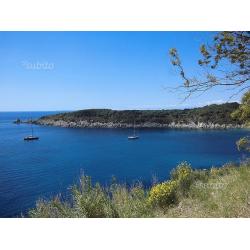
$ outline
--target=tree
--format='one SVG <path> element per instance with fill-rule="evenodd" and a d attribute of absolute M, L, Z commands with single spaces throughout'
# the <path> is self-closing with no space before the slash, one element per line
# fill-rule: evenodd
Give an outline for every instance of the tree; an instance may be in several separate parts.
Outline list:
<path fill-rule="evenodd" d="M 234 95 L 239 94 L 239 93 L 250 89 L 250 32 L 246 31 L 238 31 L 236 32 L 219 32 L 214 36 L 212 45 L 207 45 L 201 44 L 200 51 L 202 58 L 198 61 L 198 65 L 201 66 L 204 71 L 202 75 L 199 79 L 196 77 L 189 77 L 185 71 L 176 48 L 170 49 L 170 55 L 172 64 L 178 68 L 180 75 L 184 82 L 184 83 L 177 87 L 177 89 L 183 89 L 186 95 L 185 100 L 195 93 L 201 93 L 218 86 L 225 86 L 237 89 Z"/>
<path fill-rule="evenodd" d="M 245 91 L 245 93 L 242 98 L 242 102 L 238 109 L 231 116 L 246 124 L 246 126 L 250 126 L 250 46 L 250 31 L 225 31 L 223 32 L 219 32 L 214 36 L 212 45 L 201 45 L 200 50 L 202 58 L 198 60 L 198 64 L 204 70 L 204 74 L 199 79 L 196 77 L 188 77 L 185 71 L 178 53 L 177 49 L 175 48 L 170 49 L 170 55 L 172 64 L 177 68 L 184 83 L 175 88 L 184 90 L 185 96 L 185 100 L 195 93 L 202 93 L 211 89 L 212 88 L 220 86 L 233 88 L 235 91 L 231 97 Z M 236 144 L 239 150 L 243 149 L 250 152 L 250 138 L 248 137 L 241 138 Z"/>
<path fill-rule="evenodd" d="M 241 102 L 241 104 L 237 110 L 232 113 L 232 117 L 235 119 L 237 119 L 243 122 L 248 126 L 250 126 L 250 91 L 247 91 L 243 96 Z"/>
<path fill-rule="evenodd" d="M 246 126 L 250 127 L 250 91 L 249 91 L 245 93 L 242 98 L 241 104 L 237 110 L 232 113 L 232 117 L 244 122 Z M 240 139 L 236 142 L 237 147 L 239 151 L 242 150 L 250 152 L 250 137 L 248 136 L 247 136 Z"/>

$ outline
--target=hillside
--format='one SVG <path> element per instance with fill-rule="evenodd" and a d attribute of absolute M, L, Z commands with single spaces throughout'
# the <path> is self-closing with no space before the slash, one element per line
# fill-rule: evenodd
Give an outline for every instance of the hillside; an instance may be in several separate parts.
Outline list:
<path fill-rule="evenodd" d="M 236 103 L 227 103 L 219 105 L 214 104 L 199 108 L 176 110 L 124 110 L 120 111 L 108 109 L 89 109 L 76 111 L 41 117 L 39 120 L 35 121 L 36 124 L 69 127 L 106 127 L 110 128 L 115 127 L 131 127 L 134 123 L 138 127 L 185 127 L 196 128 L 194 127 L 203 128 L 236 127 L 242 125 L 231 117 L 231 113 L 238 108 L 239 104 L 235 102 Z"/>
<path fill-rule="evenodd" d="M 55 218 L 62 217 L 121 217 L 125 218 L 132 217 L 184 217 L 188 218 L 201 217 L 250 217 L 250 166 L 248 161 L 239 166 L 232 164 L 227 164 L 221 167 L 208 170 L 198 170 L 192 169 L 190 165 L 186 163 L 182 163 L 173 170 L 171 175 L 171 179 L 161 183 L 153 184 L 151 188 L 147 189 L 143 187 L 140 183 L 129 187 L 125 185 L 114 183 L 110 186 L 105 188 L 98 184 L 92 184 L 90 178 L 85 176 L 82 177 L 79 185 L 74 185 L 71 189 L 71 197 L 67 200 L 63 199 L 60 195 L 51 200 L 42 200 L 38 201 L 35 208 L 30 210 L 29 215 L 31 217 Z"/>

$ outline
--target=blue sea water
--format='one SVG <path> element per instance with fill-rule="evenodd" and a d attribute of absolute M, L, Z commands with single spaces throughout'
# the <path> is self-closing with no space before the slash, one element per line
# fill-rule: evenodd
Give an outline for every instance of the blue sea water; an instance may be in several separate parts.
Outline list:
<path fill-rule="evenodd" d="M 242 158 L 242 154 L 238 152 L 235 146 L 235 141 L 250 132 L 244 129 L 224 130 L 186 130 L 164 129 L 141 129 L 137 132 L 141 135 L 139 140 L 128 140 L 127 136 L 133 132 L 129 129 L 89 129 L 34 126 L 34 133 L 41 138 L 37 141 L 23 141 L 24 137 L 30 134 L 31 129 L 29 124 L 12 124 L 16 118 L 27 119 L 31 117 L 34 119 L 53 112 L 0 112 L 0 217 L 17 217 L 27 212 L 29 208 L 34 207 L 36 200 L 40 198 L 49 198 L 58 193 L 66 193 L 69 186 L 78 181 L 79 176 L 83 173 L 92 177 L 93 181 L 98 181 L 105 185 L 109 183 L 113 175 L 118 181 L 130 183 L 138 179 L 149 185 L 154 175 L 159 181 L 168 177 L 172 168 L 182 161 L 188 161 L 195 168 L 207 168 L 231 161 L 239 162 Z"/>

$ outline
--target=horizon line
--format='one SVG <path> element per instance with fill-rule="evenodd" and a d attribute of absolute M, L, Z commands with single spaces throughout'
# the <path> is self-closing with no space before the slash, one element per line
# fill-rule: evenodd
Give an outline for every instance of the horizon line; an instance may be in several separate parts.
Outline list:
<path fill-rule="evenodd" d="M 0 113 L 7 112 L 71 112 L 83 110 L 100 109 L 116 110 L 118 111 L 131 110 L 181 110 L 188 109 L 199 108 L 212 105 L 220 105 L 228 103 L 236 103 L 240 104 L 240 102 L 236 101 L 232 101 L 234 102 L 213 103 L 211 103 L 202 105 L 198 105 L 182 107 L 177 107 L 177 105 L 176 104 L 176 109 L 174 106 L 170 106 L 165 108 L 146 108 L 142 109 L 134 108 L 127 108 L 119 109 L 121 108 L 116 109 L 110 108 L 105 107 L 107 108 L 101 107 L 103 108 L 97 107 L 87 108 L 73 109 L 49 110 L 0 110 Z"/>

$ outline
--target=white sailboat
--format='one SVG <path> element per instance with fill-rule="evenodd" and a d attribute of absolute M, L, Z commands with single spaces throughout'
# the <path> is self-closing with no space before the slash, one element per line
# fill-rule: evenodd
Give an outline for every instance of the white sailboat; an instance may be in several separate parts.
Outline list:
<path fill-rule="evenodd" d="M 37 140 L 40 138 L 38 137 L 33 135 L 33 129 L 32 118 L 31 121 L 31 133 L 32 131 L 31 135 L 30 135 L 26 137 L 24 137 L 24 140 L 28 140 L 26 141 L 33 140 Z"/>
<path fill-rule="evenodd" d="M 129 136 L 128 137 L 129 140 L 139 139 L 139 137 L 140 136 L 136 135 L 135 130 L 135 121 L 134 123 L 134 131 L 133 135 Z"/>

